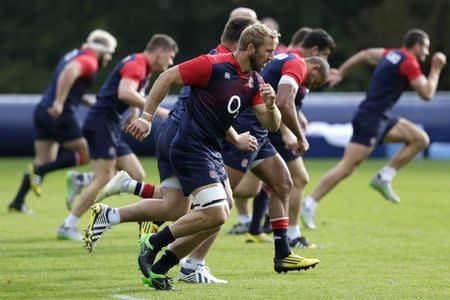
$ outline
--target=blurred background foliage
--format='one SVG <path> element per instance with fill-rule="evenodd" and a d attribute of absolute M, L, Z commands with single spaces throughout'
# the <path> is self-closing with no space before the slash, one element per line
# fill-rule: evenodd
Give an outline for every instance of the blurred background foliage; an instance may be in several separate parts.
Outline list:
<path fill-rule="evenodd" d="M 218 44 L 223 27 L 231 10 L 236 7 L 243 6 L 253 8 L 260 17 L 271 16 L 279 22 L 282 43 L 288 44 L 291 36 L 298 28 L 304 26 L 325 28 L 334 38 L 338 46 L 329 59 L 332 66 L 339 66 L 344 60 L 357 51 L 369 47 L 399 47 L 406 31 L 414 26 L 429 32 L 431 43 L 431 52 L 440 51 L 450 54 L 450 39 L 444 31 L 450 27 L 450 0 L 425 1 L 421 0 L 316 0 L 312 1 L 298 0 L 207 1 L 201 0 L 133 0 L 66 0 L 62 1 L 40 0 L 1 0 L 0 5 L 0 93 L 40 93 L 44 91 L 56 63 L 65 52 L 81 45 L 91 30 L 101 28 L 109 31 L 117 37 L 118 47 L 112 63 L 107 69 L 100 72 L 94 93 L 117 61 L 130 53 L 141 51 L 153 33 L 163 32 L 173 36 L 181 49 L 174 62 L 178 63 L 208 51 Z M 358 91 L 367 89 L 371 68 L 362 68 L 354 73 L 335 90 Z M 439 88 L 450 90 L 449 73 L 446 69 L 441 77 Z M 428 71 L 429 59 L 424 65 L 424 72 Z"/>

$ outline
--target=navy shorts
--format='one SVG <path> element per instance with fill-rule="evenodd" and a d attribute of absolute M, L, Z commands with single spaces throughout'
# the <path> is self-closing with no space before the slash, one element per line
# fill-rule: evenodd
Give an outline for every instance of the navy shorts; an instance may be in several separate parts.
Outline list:
<path fill-rule="evenodd" d="M 36 140 L 49 140 L 58 142 L 62 143 L 75 140 L 80 138 L 83 136 L 82 134 L 80 125 L 74 114 L 71 112 L 63 112 L 59 118 L 55 119 L 49 115 L 47 111 L 48 107 L 41 105 L 37 105 L 34 111 L 34 118 L 33 120 L 36 133 Z"/>
<path fill-rule="evenodd" d="M 157 141 L 155 149 L 155 153 L 158 159 L 158 166 L 160 181 L 161 182 L 170 177 L 174 176 L 174 172 L 171 165 L 169 153 L 170 149 L 170 145 L 176 134 L 180 123 L 171 119 L 169 118 L 163 121 L 160 126 L 161 128 L 160 132 L 157 138 Z"/>
<path fill-rule="evenodd" d="M 387 133 L 395 126 L 399 119 L 396 117 L 389 116 L 375 112 L 363 109 L 358 109 L 354 116 L 352 120 L 353 131 L 353 135 L 350 142 L 361 144 L 371 147 L 378 143 L 379 145 L 383 140 Z"/>
<path fill-rule="evenodd" d="M 196 189 L 209 184 L 218 183 L 224 184 L 228 177 L 220 153 L 208 153 L 189 145 L 184 145 L 183 147 L 177 148 L 177 146 L 171 145 L 170 148 L 170 160 L 174 174 L 178 179 L 182 187 L 184 195 L 188 196 Z"/>
<path fill-rule="evenodd" d="M 252 164 L 256 161 L 265 159 L 276 155 L 276 150 L 272 145 L 267 137 L 258 140 L 258 145 L 257 149 L 253 152 L 246 152 L 238 150 L 235 146 L 230 143 L 226 141 L 223 144 L 223 160 L 225 165 L 240 171 L 244 173 L 250 168 L 252 168 Z"/>
<path fill-rule="evenodd" d="M 286 163 L 297 159 L 301 155 L 297 154 L 296 154 L 292 151 L 286 148 L 284 141 L 283 142 L 281 131 L 277 130 L 279 131 L 273 133 L 269 133 L 269 137 L 270 141 L 280 155 Z"/>
<path fill-rule="evenodd" d="M 83 134 L 87 141 L 89 146 L 90 157 L 93 159 L 113 159 L 133 153 L 129 145 L 124 142 L 122 138 L 122 131 L 120 127 L 120 123 L 112 120 L 103 114 L 90 112 L 85 121 L 83 128 Z"/>

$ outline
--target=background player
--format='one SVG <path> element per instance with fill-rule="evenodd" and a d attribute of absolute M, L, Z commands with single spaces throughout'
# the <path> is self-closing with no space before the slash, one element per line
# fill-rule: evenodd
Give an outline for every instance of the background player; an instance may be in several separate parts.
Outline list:
<path fill-rule="evenodd" d="M 127 56 L 117 65 L 108 77 L 97 95 L 97 102 L 91 109 L 85 121 L 83 128 L 83 133 L 88 142 L 95 178 L 87 188 L 82 193 L 78 205 L 74 207 L 64 222 L 57 231 L 57 238 L 65 239 L 81 240 L 81 236 L 76 228 L 80 217 L 93 203 L 97 194 L 104 185 L 113 177 L 117 170 L 125 170 L 135 179 L 141 181 L 145 178 L 145 172 L 137 157 L 122 139 L 121 120 L 124 113 L 130 106 L 135 110 L 143 107 L 145 102 L 139 91 L 148 88 L 151 73 L 165 70 L 173 63 L 173 59 L 178 50 L 176 42 L 169 36 L 162 34 L 156 34 L 151 38 L 143 52 Z M 153 190 L 148 190 L 147 194 L 142 196 L 150 197 L 153 195 Z M 160 113 L 164 116 L 168 113 L 161 109 Z"/>
<path fill-rule="evenodd" d="M 85 164 L 89 161 L 88 145 L 82 135 L 80 126 L 75 114 L 76 107 L 82 102 L 83 95 L 94 82 L 99 65 L 106 66 L 111 59 L 117 45 L 116 39 L 109 33 L 103 30 L 98 29 L 91 32 L 86 41 L 80 49 L 75 49 L 69 52 L 58 62 L 50 83 L 40 102 L 35 108 L 33 121 L 36 132 L 36 139 L 34 143 L 35 155 L 33 162 L 25 173 L 15 199 L 9 205 L 9 211 L 28 213 L 29 211 L 24 204 L 26 195 L 30 187 L 37 197 L 41 195 L 41 186 L 44 175 L 50 172 L 64 168 Z M 58 154 L 60 145 L 63 149 Z"/>
<path fill-rule="evenodd" d="M 406 119 L 392 116 L 390 112 L 406 88 L 410 85 L 424 101 L 430 101 L 435 93 L 438 84 L 440 72 L 446 63 L 446 56 L 439 52 L 434 54 L 431 61 L 431 67 L 428 78 L 423 75 L 419 63 L 424 61 L 429 53 L 430 40 L 426 32 L 418 29 L 411 29 L 405 36 L 402 48 L 398 49 L 370 48 L 359 52 L 344 62 L 330 77 L 330 85 L 333 86 L 340 82 L 351 69 L 362 63 L 376 65 L 368 91 L 365 99 L 360 105 L 352 120 L 353 134 L 351 141 L 347 146 L 341 160 L 337 165 L 321 178 L 319 183 L 310 196 L 306 198 L 302 212 L 302 218 L 306 226 L 311 229 L 317 228 L 314 222 L 315 211 L 320 200 L 340 182 L 351 174 L 370 154 L 377 143 L 403 143 L 404 145 L 394 156 L 370 181 L 370 185 L 377 190 L 387 199 L 395 203 L 399 203 L 400 199 L 394 192 L 391 185 L 392 180 L 398 170 L 409 162 L 429 144 L 429 137 L 424 131 Z"/>

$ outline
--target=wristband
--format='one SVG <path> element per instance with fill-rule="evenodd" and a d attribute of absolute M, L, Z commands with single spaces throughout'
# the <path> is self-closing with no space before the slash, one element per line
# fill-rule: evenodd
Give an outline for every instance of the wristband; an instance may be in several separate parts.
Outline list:
<path fill-rule="evenodd" d="M 151 119 L 149 120 L 153 120 L 154 115 L 145 111 L 144 110 L 141 116 L 142 119 L 145 119 L 142 117 L 147 117 Z M 146 121 L 148 122 L 147 119 Z"/>
<path fill-rule="evenodd" d="M 151 122 L 150 122 L 146 120 L 141 117 L 136 120 L 138 120 L 145 124 L 148 128 L 147 135 L 150 133 L 151 129 Z"/>

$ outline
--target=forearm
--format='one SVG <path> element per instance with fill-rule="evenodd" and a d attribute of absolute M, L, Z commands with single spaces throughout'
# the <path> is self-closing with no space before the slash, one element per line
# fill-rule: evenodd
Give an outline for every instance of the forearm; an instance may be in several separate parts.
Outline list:
<path fill-rule="evenodd" d="M 280 107 L 280 108 L 282 119 L 283 124 L 299 139 L 303 138 L 304 136 L 303 130 L 301 128 L 297 115 L 297 111 L 295 106 L 293 102 L 288 102 L 288 103 Z"/>
<path fill-rule="evenodd" d="M 66 100 L 70 90 L 76 80 L 77 77 L 69 70 L 64 70 L 59 76 L 57 81 L 57 85 L 55 97 L 55 102 L 56 102 L 60 103 L 62 107 L 63 106 Z"/>
<path fill-rule="evenodd" d="M 266 121 L 268 125 L 267 128 L 269 131 L 274 132 L 278 130 L 279 130 L 281 123 L 281 115 L 280 111 L 276 105 L 274 105 L 273 108 L 272 107 L 269 111 L 266 107 Z"/>
<path fill-rule="evenodd" d="M 142 109 L 144 106 L 145 100 L 136 90 L 129 88 L 131 89 L 127 89 L 119 94 L 119 99 L 123 102 L 133 107 L 136 107 Z"/>
<path fill-rule="evenodd" d="M 428 100 L 432 98 L 434 96 L 437 89 L 438 84 L 441 70 L 436 68 L 435 69 L 431 69 L 429 74 L 427 78 L 427 97 L 426 97 Z"/>
<path fill-rule="evenodd" d="M 174 81 L 166 79 L 163 72 L 155 82 L 145 102 L 144 109 L 144 113 L 154 116 L 157 109 L 159 105 L 167 94 L 173 82 Z"/>
<path fill-rule="evenodd" d="M 225 139 L 230 143 L 234 145 L 236 145 L 238 141 L 238 134 L 235 129 L 231 126 L 226 133 Z"/>

